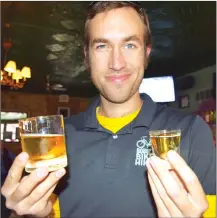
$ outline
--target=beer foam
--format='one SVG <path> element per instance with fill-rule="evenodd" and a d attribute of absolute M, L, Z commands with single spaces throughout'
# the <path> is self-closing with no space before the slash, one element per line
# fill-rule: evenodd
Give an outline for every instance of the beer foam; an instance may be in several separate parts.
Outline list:
<path fill-rule="evenodd" d="M 42 134 L 38 133 L 40 134 L 21 134 L 21 137 L 51 137 L 64 136 L 64 134 Z"/>

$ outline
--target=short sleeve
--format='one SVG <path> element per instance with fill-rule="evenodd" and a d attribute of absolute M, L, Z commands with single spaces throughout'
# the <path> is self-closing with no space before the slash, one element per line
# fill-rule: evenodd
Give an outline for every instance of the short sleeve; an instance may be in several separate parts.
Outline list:
<path fill-rule="evenodd" d="M 53 205 L 53 209 L 51 215 L 50 213 L 50 218 L 60 218 L 60 211 L 59 200 L 57 196 L 58 195 L 52 194 L 50 197 L 50 199 Z"/>
<path fill-rule="evenodd" d="M 190 136 L 190 140 L 189 163 L 190 166 L 196 174 L 200 181 L 206 194 L 211 195 L 216 194 L 216 149 L 214 143 L 212 134 L 210 129 L 203 119 L 198 116 L 197 115 L 192 125 Z"/>

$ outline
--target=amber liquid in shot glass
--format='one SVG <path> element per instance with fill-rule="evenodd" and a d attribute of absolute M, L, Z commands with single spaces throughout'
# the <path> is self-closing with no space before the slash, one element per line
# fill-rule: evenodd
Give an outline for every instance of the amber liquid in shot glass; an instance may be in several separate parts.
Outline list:
<path fill-rule="evenodd" d="M 181 130 L 153 130 L 149 132 L 150 137 L 154 154 L 155 155 L 163 159 L 166 159 L 167 157 L 167 152 L 170 150 L 174 150 L 179 153 L 180 153 L 180 146 L 181 134 Z"/>

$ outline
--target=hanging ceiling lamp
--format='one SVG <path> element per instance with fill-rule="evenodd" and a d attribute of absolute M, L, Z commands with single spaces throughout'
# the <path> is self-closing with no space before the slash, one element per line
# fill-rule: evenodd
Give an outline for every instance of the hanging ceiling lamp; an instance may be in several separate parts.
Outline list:
<path fill-rule="evenodd" d="M 23 87 L 25 84 L 27 78 L 30 79 L 31 77 L 31 70 L 29 67 L 25 66 L 23 67 L 21 71 L 18 68 L 17 70 L 17 65 L 15 61 L 11 60 L 10 60 L 6 63 L 8 52 L 9 50 L 12 46 L 12 41 L 10 37 L 4 40 L 3 45 L 3 47 L 5 52 L 4 55 L 4 67 L 1 71 L 1 85 L 3 85 L 11 87 L 12 89 L 23 88 Z M 6 31 L 10 28 L 10 24 L 5 24 Z"/>

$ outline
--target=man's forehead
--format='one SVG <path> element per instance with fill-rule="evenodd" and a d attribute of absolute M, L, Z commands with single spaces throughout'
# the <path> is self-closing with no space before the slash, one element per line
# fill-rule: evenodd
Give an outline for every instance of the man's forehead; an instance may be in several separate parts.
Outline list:
<path fill-rule="evenodd" d="M 139 14 L 138 14 L 136 10 L 130 7 L 124 7 L 120 8 L 116 8 L 103 12 L 102 12 L 98 14 L 92 19 L 90 20 L 93 22 L 95 21 L 100 22 L 98 21 L 105 22 L 107 21 L 111 22 L 112 20 L 119 19 L 124 19 L 124 20 L 128 19 L 136 21 L 139 23 L 139 20 L 141 23 L 141 18 Z"/>
<path fill-rule="evenodd" d="M 91 38 L 113 38 L 117 39 L 124 38 L 132 36 L 136 36 L 139 37 L 144 34 L 144 24 L 141 20 L 141 19 L 135 10 L 130 8 L 120 8 L 96 15 L 91 21 L 90 19 L 89 28 Z"/>

